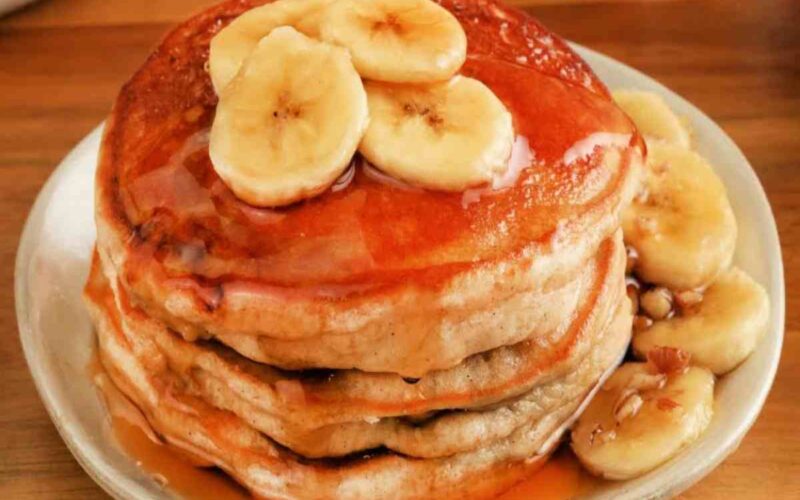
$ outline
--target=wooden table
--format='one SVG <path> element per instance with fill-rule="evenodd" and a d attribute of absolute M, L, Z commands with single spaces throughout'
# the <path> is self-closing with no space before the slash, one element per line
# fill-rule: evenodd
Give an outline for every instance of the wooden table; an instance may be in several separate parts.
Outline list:
<path fill-rule="evenodd" d="M 703 109 L 731 135 L 752 162 L 770 198 L 780 230 L 788 288 L 786 341 L 777 381 L 758 421 L 734 456 L 686 494 L 686 498 L 800 498 L 800 360 L 800 296 L 798 290 L 800 275 L 800 27 L 800 3 L 796 0 L 764 0 L 621 3 L 556 0 L 520 1 L 559 34 L 612 56 L 655 77 Z M 105 495 L 77 465 L 54 429 L 35 391 L 20 349 L 14 312 L 13 261 L 25 216 L 43 183 L 63 156 L 105 116 L 120 84 L 131 74 L 169 26 L 214 0 L 48 0 L 0 21 L 0 284 L 0 498 L 91 498 Z"/>

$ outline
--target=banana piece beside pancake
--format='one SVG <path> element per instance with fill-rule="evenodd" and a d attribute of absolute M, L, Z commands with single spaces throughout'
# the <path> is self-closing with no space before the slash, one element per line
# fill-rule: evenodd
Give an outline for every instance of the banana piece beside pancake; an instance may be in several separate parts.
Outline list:
<path fill-rule="evenodd" d="M 572 447 L 580 460 L 591 472 L 608 479 L 622 480 L 638 476 L 667 461 L 700 436 L 710 423 L 713 412 L 713 398 L 714 376 L 708 369 L 693 367 L 668 373 L 654 368 L 650 363 L 626 363 L 612 375 L 585 410 L 572 432 Z"/>
<path fill-rule="evenodd" d="M 706 286 L 731 264 L 736 244 L 737 224 L 724 186 L 707 161 L 695 152 L 664 142 L 651 142 L 648 146 L 648 154 L 643 185 L 640 193 L 623 213 L 622 226 L 626 242 L 638 251 L 638 259 L 634 267 L 634 273 L 648 283 L 664 286 L 672 290 L 689 290 Z"/>
<path fill-rule="evenodd" d="M 632 90 L 620 90 L 613 93 L 614 100 L 628 115 L 647 139 L 648 155 L 643 183 L 639 194 L 631 205 L 623 214 L 623 227 L 626 243 L 637 250 L 638 256 L 634 271 L 640 278 L 651 284 L 664 286 L 674 291 L 695 289 L 707 286 L 723 271 L 730 266 L 735 248 L 737 232 L 736 221 L 723 184 L 706 160 L 690 149 L 689 133 L 679 117 L 668 107 L 661 96 L 652 92 Z"/>
<path fill-rule="evenodd" d="M 642 135 L 651 140 L 660 140 L 688 149 L 691 145 L 691 139 L 689 131 L 685 124 L 668 106 L 662 97 L 656 93 L 637 90 L 616 90 L 611 94 L 617 104 L 634 122 Z"/>
<path fill-rule="evenodd" d="M 732 268 L 719 277 L 705 292 L 700 302 L 683 310 L 673 317 L 656 322 L 649 328 L 636 334 L 633 341 L 634 350 L 642 357 L 652 350 L 662 346 L 679 348 L 691 354 L 692 363 L 709 369 L 720 376 L 736 367 L 750 355 L 766 331 L 769 318 L 769 300 L 764 288 L 738 268 Z"/>
<path fill-rule="evenodd" d="M 731 371 L 751 354 L 766 330 L 769 317 L 769 300 L 765 290 L 742 270 L 731 266 L 737 237 L 736 221 L 723 184 L 706 160 L 690 149 L 690 135 L 686 127 L 657 94 L 641 91 L 616 91 L 613 97 L 646 137 L 649 152 L 642 189 L 622 217 L 625 243 L 634 249 L 630 270 L 645 284 L 636 286 L 636 298 L 642 285 L 648 290 L 641 296 L 641 313 L 647 321 L 637 328 L 632 341 L 634 354 L 648 363 L 625 363 L 608 381 L 579 420 L 572 433 L 572 447 L 583 464 L 594 474 L 615 481 L 640 476 L 672 458 L 704 432 L 712 417 L 714 377 Z"/>

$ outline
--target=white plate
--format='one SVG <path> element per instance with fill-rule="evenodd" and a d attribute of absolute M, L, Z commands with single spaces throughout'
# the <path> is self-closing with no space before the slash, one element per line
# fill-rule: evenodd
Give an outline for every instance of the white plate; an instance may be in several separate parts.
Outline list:
<path fill-rule="evenodd" d="M 0 0 L 0 15 L 10 12 L 23 6 L 33 2 L 36 0 Z"/>
<path fill-rule="evenodd" d="M 60 434 L 84 469 L 113 496 L 123 498 L 169 498 L 163 490 L 109 439 L 107 417 L 86 371 L 93 343 L 93 332 L 80 297 L 94 240 L 93 205 L 93 181 L 101 131 L 99 126 L 68 155 L 42 189 L 27 222 L 17 255 L 15 283 L 17 317 L 25 355 L 39 393 Z M 698 151 L 710 160 L 725 183 L 740 225 L 736 262 L 767 288 L 772 301 L 769 333 L 746 363 L 722 379 L 717 387 L 716 411 L 712 424 L 699 441 L 664 466 L 636 480 L 608 484 L 592 498 L 649 498 L 675 495 L 707 474 L 735 449 L 758 416 L 773 381 L 779 360 L 784 328 L 784 286 L 781 253 L 774 219 L 763 189 L 745 157 L 719 127 L 694 106 L 646 76 L 610 58 L 581 47 L 575 47 L 610 88 L 626 87 L 656 91 L 664 96 L 671 108 L 689 119 L 694 129 Z"/>

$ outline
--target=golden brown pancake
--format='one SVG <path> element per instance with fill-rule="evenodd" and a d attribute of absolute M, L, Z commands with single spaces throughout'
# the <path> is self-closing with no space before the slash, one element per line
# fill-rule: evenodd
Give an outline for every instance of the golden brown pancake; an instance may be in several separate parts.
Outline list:
<path fill-rule="evenodd" d="M 335 459 L 309 459 L 284 448 L 233 413 L 219 409 L 185 392 L 179 382 L 166 373 L 153 373 L 134 351 L 135 347 L 122 332 L 112 316 L 97 317 L 100 356 L 106 371 L 118 388 L 140 408 L 151 425 L 166 442 L 226 471 L 255 494 L 269 498 L 422 498 L 458 495 L 474 498 L 484 498 L 506 489 L 523 478 L 543 460 L 557 442 L 558 438 L 586 398 L 588 391 L 555 407 L 541 417 L 535 412 L 530 412 L 534 417 L 493 440 L 479 443 L 477 447 L 434 458 L 414 458 L 381 449 Z M 626 326 L 609 339 L 612 346 L 604 357 L 611 366 L 608 354 L 616 351 L 616 360 L 626 347 L 630 331 Z M 497 410 L 488 409 L 484 415 L 472 411 L 472 422 L 491 421 L 503 418 Z M 470 432 L 468 423 L 465 429 L 442 419 L 441 425 L 449 430 Z M 458 440 L 445 430 L 435 437 L 440 440 Z M 514 413 L 514 402 L 506 410 Z"/>
<path fill-rule="evenodd" d="M 217 102 L 207 70 L 209 40 L 234 18 L 263 0 L 229 0 L 196 16 L 173 30 L 121 91 L 106 127 L 96 179 L 97 249 L 85 294 L 98 333 L 100 357 L 110 378 L 167 442 L 229 473 L 256 495 L 271 498 L 370 498 L 487 497 L 507 489 L 541 463 L 628 346 L 631 317 L 624 284 L 625 253 L 618 218 L 637 187 L 645 146 L 632 123 L 614 104 L 604 86 L 564 42 L 523 13 L 487 0 L 440 0 L 464 26 L 469 50 L 461 73 L 484 82 L 512 113 L 516 138 L 509 171 L 519 175 L 507 183 L 454 193 L 424 190 L 377 177 L 361 157 L 353 158 L 353 179 L 310 199 L 277 209 L 256 208 L 238 200 L 217 175 L 208 155 L 208 135 Z"/>
<path fill-rule="evenodd" d="M 582 267 L 617 228 L 619 211 L 631 198 L 645 146 L 631 123 L 610 99 L 604 87 L 567 45 L 524 14 L 488 1 L 442 1 L 463 24 L 470 49 L 462 72 L 486 83 L 512 113 L 519 140 L 533 160 L 514 185 L 478 195 L 401 189 L 378 181 L 358 168 L 353 181 L 345 188 L 278 210 L 257 209 L 238 201 L 214 173 L 204 141 L 217 102 L 205 69 L 209 39 L 236 15 L 260 2 L 230 1 L 202 13 L 174 30 L 121 91 L 106 129 L 97 176 L 98 249 L 137 305 L 189 339 L 215 337 L 236 347 L 246 356 L 290 368 L 351 368 L 416 377 L 456 365 L 468 356 L 523 340 L 517 327 L 499 328 L 488 319 L 501 310 L 506 317 L 520 293 L 539 298 L 542 307 L 559 303 L 546 295 L 577 280 Z M 564 324 L 573 313 L 566 307 L 553 307 L 552 324 Z M 610 136 L 624 139 L 622 146 L 611 146 L 598 139 Z M 301 356 L 310 343 L 329 346 Z M 527 333 L 536 337 L 553 333 L 544 328 Z M 464 335 L 453 335 L 453 324 L 463 325 Z M 365 345 L 385 346 L 372 354 Z"/>
<path fill-rule="evenodd" d="M 596 270 L 595 284 L 581 300 L 582 305 L 575 313 L 574 320 L 555 343 L 527 341 L 473 356 L 454 368 L 429 373 L 418 380 L 407 380 L 395 374 L 362 372 L 355 370 L 304 373 L 279 370 L 267 365 L 251 362 L 212 342 L 187 342 L 166 329 L 162 323 L 149 317 L 130 303 L 123 287 L 115 286 L 117 303 L 102 294 L 105 279 L 96 260 L 87 289 L 88 297 L 108 310 L 120 309 L 124 329 L 135 337 L 148 339 L 150 349 L 149 368 L 155 371 L 162 370 L 168 365 L 177 372 L 190 372 L 201 390 L 211 392 L 215 381 L 226 383 L 236 379 L 236 384 L 228 384 L 240 399 L 256 402 L 261 412 L 280 420 L 290 420 L 309 429 L 342 422 L 361 421 L 385 417 L 415 415 L 445 409 L 481 407 L 511 398 L 565 374 L 600 342 L 624 293 L 624 251 L 618 235 L 603 247 L 605 256 Z"/>
<path fill-rule="evenodd" d="M 435 457 L 473 448 L 497 435 L 506 435 L 523 423 L 541 417 L 585 393 L 620 355 L 627 345 L 630 331 L 630 305 L 619 301 L 623 288 L 620 270 L 624 263 L 622 245 L 616 242 L 609 267 L 599 275 L 604 296 L 589 301 L 592 305 L 585 318 L 576 320 L 575 332 L 582 338 L 572 343 L 570 351 L 551 364 L 554 346 L 539 346 L 523 343 L 480 355 L 474 364 L 469 362 L 443 373 L 432 373 L 413 384 L 403 381 L 405 410 L 380 414 L 366 399 L 372 393 L 391 389 L 379 375 L 361 372 L 315 375 L 291 374 L 253 363 L 218 345 L 194 344 L 184 341 L 128 303 L 124 290 L 117 288 L 115 298 L 95 258 L 86 294 L 96 325 L 115 324 L 151 375 L 169 371 L 174 372 L 184 390 L 218 408 L 230 410 L 254 427 L 296 452 L 312 457 L 337 456 L 381 446 L 412 456 Z M 476 411 L 437 414 L 436 410 L 470 408 Z M 505 371 L 513 378 L 513 385 L 496 377 Z M 327 393 L 340 396 L 321 399 L 317 395 Z M 609 324 L 609 312 L 613 312 L 613 321 Z"/>

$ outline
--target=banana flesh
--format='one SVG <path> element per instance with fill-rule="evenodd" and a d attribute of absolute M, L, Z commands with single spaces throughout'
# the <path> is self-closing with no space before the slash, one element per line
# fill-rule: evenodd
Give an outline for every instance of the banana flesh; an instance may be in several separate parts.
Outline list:
<path fill-rule="evenodd" d="M 446 80 L 453 76 L 462 65 L 466 57 L 466 36 L 460 24 L 450 12 L 430 0 L 338 0 L 327 7 L 320 29 L 321 39 L 350 49 L 357 70 L 364 78 L 381 81 L 405 83 L 423 83 Z"/>
<path fill-rule="evenodd" d="M 477 80 L 456 75 L 466 58 L 466 35 L 455 17 L 432 0 L 280 0 L 246 11 L 218 33 L 211 42 L 209 72 L 220 101 L 212 130 L 211 159 L 218 174 L 240 199 L 257 206 L 283 206 L 320 193 L 330 185 L 349 162 L 356 139 L 361 143 L 359 150 L 372 165 L 394 177 L 420 187 L 457 192 L 486 183 L 507 169 L 514 138 L 511 114 L 489 88 Z M 296 41 L 304 34 L 303 43 L 323 54 L 348 54 L 350 64 L 338 63 L 331 68 L 312 57 L 307 64 L 296 57 L 287 57 L 287 46 L 275 43 L 294 27 Z M 335 97 L 320 89 L 327 86 L 341 90 Z M 345 111 L 333 110 L 332 100 L 337 100 Z M 363 104 L 363 87 L 367 87 L 368 107 Z M 270 46 L 275 59 L 270 62 L 268 52 Z M 365 80 L 356 85 L 354 75 Z"/>
<path fill-rule="evenodd" d="M 502 103 L 484 84 L 472 78 L 458 76 L 445 83 L 426 85 L 396 85 L 372 82 L 366 84 L 371 120 L 359 150 L 367 160 L 381 170 L 397 178 L 422 187 L 448 191 L 457 191 L 490 181 L 494 175 L 506 168 L 513 144 L 514 136 L 511 116 Z M 483 126 L 464 126 L 469 123 L 478 123 Z"/>
<path fill-rule="evenodd" d="M 682 148 L 689 148 L 691 144 L 691 137 L 687 126 L 667 105 L 661 96 L 652 92 L 633 90 L 616 90 L 612 95 L 617 104 L 633 121 L 643 136 L 650 140 L 654 139 L 664 141 Z"/>
<path fill-rule="evenodd" d="M 613 374 L 589 405 L 572 432 L 572 447 L 579 459 L 592 474 L 614 480 L 621 480 L 640 476 L 670 459 L 700 436 L 710 423 L 713 412 L 714 375 L 705 368 L 693 367 L 673 373 L 660 373 L 649 363 L 625 363 Z"/>
<path fill-rule="evenodd" d="M 625 239 L 632 252 L 629 269 L 643 282 L 644 292 L 633 291 L 641 306 L 632 342 L 634 354 L 641 359 L 680 358 L 679 363 L 693 366 L 677 377 L 671 373 L 664 385 L 644 392 L 631 390 L 629 381 L 643 373 L 652 372 L 652 363 L 628 363 L 609 380 L 609 389 L 594 401 L 573 434 L 573 447 L 583 463 L 596 474 L 612 479 L 623 479 L 638 476 L 666 461 L 700 434 L 710 420 L 714 376 L 727 373 L 749 357 L 766 331 L 769 319 L 769 299 L 765 290 L 742 270 L 731 266 L 737 237 L 736 221 L 722 182 L 703 158 L 689 149 L 691 143 L 688 128 L 655 93 L 617 90 L 613 95 L 618 105 L 630 116 L 647 140 L 648 156 L 642 190 L 621 218 Z M 668 403 L 658 404 L 662 391 L 677 390 Z M 685 409 L 678 421 L 670 417 L 679 408 Z"/>
<path fill-rule="evenodd" d="M 215 91 L 219 94 L 236 76 L 245 60 L 253 51 L 261 40 L 276 28 L 283 26 L 291 26 L 310 36 L 315 36 L 319 13 L 333 0 L 278 0 L 245 12 L 235 19 L 215 36 L 210 43 L 209 62 L 209 71 Z"/>
<path fill-rule="evenodd" d="M 642 190 L 623 214 L 622 225 L 626 243 L 637 250 L 638 258 L 634 267 L 634 273 L 646 282 L 678 291 L 705 287 L 731 264 L 735 248 L 737 232 L 736 221 L 723 184 L 706 161 L 695 152 L 663 142 L 651 142 L 649 148 Z"/>
<path fill-rule="evenodd" d="M 279 27 L 261 40 L 234 79 L 221 92 L 210 136 L 209 153 L 215 169 L 222 179 L 240 199 L 252 205 L 265 207 L 286 205 L 315 195 L 326 189 L 344 172 L 356 150 L 368 124 L 367 98 L 362 82 L 352 63 L 347 51 L 309 38 L 290 27 Z"/>
<path fill-rule="evenodd" d="M 766 331 L 769 317 L 769 301 L 765 289 L 739 268 L 732 268 L 719 277 L 704 293 L 701 302 L 680 312 L 674 317 L 656 322 L 651 326 L 635 335 L 633 341 L 634 350 L 640 356 L 646 356 L 648 352 L 660 346 L 666 346 L 678 348 L 691 354 L 692 363 L 706 368 L 719 375 L 726 373 L 734 368 L 750 355 Z"/>

